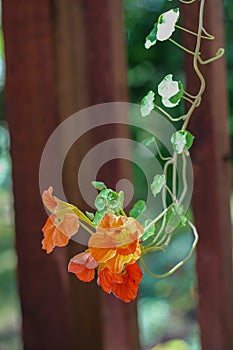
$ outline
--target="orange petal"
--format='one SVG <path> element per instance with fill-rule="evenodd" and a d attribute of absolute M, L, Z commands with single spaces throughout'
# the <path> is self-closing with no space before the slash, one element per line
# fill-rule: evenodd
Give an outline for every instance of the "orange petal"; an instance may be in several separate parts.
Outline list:
<path fill-rule="evenodd" d="M 141 237 L 144 233 L 144 229 L 140 223 L 135 219 L 131 217 L 129 217 L 126 224 L 125 223 L 125 227 L 133 236 L 135 239 L 137 236 L 137 238 Z M 136 237 L 135 236 L 136 234 Z"/>
<path fill-rule="evenodd" d="M 88 269 L 92 269 L 97 267 L 98 265 L 97 261 L 92 257 L 91 253 L 87 250 L 86 251 L 78 254 L 71 259 L 70 262 L 74 263 L 74 265 L 83 265 L 87 267 Z M 77 271 L 71 271 L 69 270 L 69 272 L 73 272 L 75 273 Z M 69 269 L 69 267 L 67 268 Z"/>
<path fill-rule="evenodd" d="M 47 253 L 48 253 L 52 252 L 55 246 L 59 246 L 60 247 L 65 246 L 68 244 L 70 236 L 65 235 L 65 230 L 70 225 L 66 225 L 62 226 L 61 225 L 62 231 L 59 229 L 59 225 L 63 224 L 62 223 L 62 222 L 57 225 L 55 224 L 56 216 L 53 214 L 48 217 L 48 218 L 42 230 L 44 234 L 44 238 L 42 242 L 42 249 L 45 249 Z M 67 233 L 70 234 L 69 228 Z"/>
<path fill-rule="evenodd" d="M 129 263 L 132 259 L 132 254 L 128 255 L 124 255 L 116 254 L 114 257 L 105 262 L 106 265 L 110 271 L 114 273 L 118 273 L 122 272 L 125 266 L 125 264 Z"/>
<path fill-rule="evenodd" d="M 53 249 L 54 247 L 53 238 L 53 233 L 55 229 L 55 227 L 53 223 L 54 221 L 55 216 L 54 215 L 50 215 L 47 220 L 45 224 L 42 229 L 44 235 L 44 239 L 42 241 L 42 249 L 46 250 L 48 252 L 46 253 L 50 253 Z"/>
<path fill-rule="evenodd" d="M 108 274 L 108 272 L 109 270 L 105 268 L 99 271 L 98 274 L 97 284 L 101 286 L 104 291 L 109 294 L 111 293 L 112 282 L 111 275 Z"/>
<path fill-rule="evenodd" d="M 94 279 L 95 271 L 94 269 L 89 269 L 85 267 L 83 267 L 83 271 L 81 273 L 77 273 L 76 276 L 79 280 L 86 282 L 90 282 Z"/>
<path fill-rule="evenodd" d="M 49 210 L 52 211 L 56 208 L 57 204 L 52 194 L 53 194 L 53 187 L 51 186 L 47 189 L 49 190 L 44 191 L 42 195 L 42 198 L 44 206 Z"/>
<path fill-rule="evenodd" d="M 78 217 L 74 214 L 65 214 L 63 220 L 57 224 L 57 229 L 69 238 L 73 236 L 78 231 L 80 224 L 79 226 L 79 221 Z"/>
<path fill-rule="evenodd" d="M 137 240 L 134 240 L 134 241 L 127 245 L 123 246 L 118 246 L 117 249 L 117 254 L 126 255 L 132 254 L 131 255 L 135 253 L 138 243 L 139 244 Z"/>
<path fill-rule="evenodd" d="M 112 291 L 115 296 L 124 301 L 128 303 L 129 302 L 135 299 L 137 295 L 139 284 L 141 282 L 142 276 L 142 272 L 139 266 L 135 263 L 135 264 L 128 265 L 126 268 L 126 273 L 122 276 L 124 276 L 124 282 L 120 284 L 114 284 L 112 287 Z"/>
<path fill-rule="evenodd" d="M 98 265 L 98 264 L 91 255 L 89 251 L 88 250 L 75 256 L 70 260 L 68 267 L 68 271 L 74 273 L 75 273 L 76 277 L 82 281 L 87 282 L 91 282 L 94 278 L 94 274 L 95 274 L 94 270 Z"/>
<path fill-rule="evenodd" d="M 97 227 L 97 231 L 99 227 L 100 228 L 117 228 L 122 227 L 127 220 L 127 217 L 121 216 L 117 216 L 113 214 L 108 214 L 106 213 L 100 221 Z"/>
<path fill-rule="evenodd" d="M 103 233 L 98 232 L 91 236 L 88 243 L 89 249 L 92 255 L 95 259 L 96 261 L 101 262 L 105 262 L 110 259 L 115 255 L 116 251 L 116 242 L 111 236 L 104 233 Z"/>
<path fill-rule="evenodd" d="M 100 285 L 105 292 L 110 293 L 111 293 L 112 289 L 112 285 L 115 283 L 123 283 L 123 278 L 122 274 L 115 274 L 111 272 L 108 268 L 104 268 L 98 271 L 98 278 L 97 282 L 99 286 Z"/>

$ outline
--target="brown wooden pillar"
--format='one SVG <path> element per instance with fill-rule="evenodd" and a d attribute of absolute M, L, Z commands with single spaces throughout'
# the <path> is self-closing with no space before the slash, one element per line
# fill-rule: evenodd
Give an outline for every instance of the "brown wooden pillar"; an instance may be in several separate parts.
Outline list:
<path fill-rule="evenodd" d="M 11 134 L 11 154 L 12 158 L 16 235 L 16 248 L 18 256 L 18 277 L 22 311 L 24 348 L 29 350 L 54 349 L 65 349 L 72 348 L 71 321 L 69 306 L 69 286 L 66 271 L 66 264 L 65 251 L 59 250 L 48 256 L 42 251 L 40 242 L 42 238 L 41 228 L 44 223 L 46 216 L 40 197 L 38 179 L 40 157 L 47 139 L 50 134 L 56 126 L 58 121 L 58 113 L 55 86 L 55 75 L 51 23 L 50 1 L 46 0 L 39 1 L 7 0 L 2 2 L 3 6 L 3 25 L 5 44 L 6 68 L 5 111 Z"/>
<path fill-rule="evenodd" d="M 25 349 L 35 350 L 58 349 L 135 350 L 139 349 L 135 302 L 128 305 L 102 292 L 95 284 L 83 284 L 66 271 L 68 258 L 81 249 L 72 241 L 68 249 L 57 249 L 48 257 L 41 249 L 41 228 L 46 217 L 40 198 L 38 179 L 40 158 L 47 139 L 59 122 L 81 109 L 97 103 L 127 100 L 127 90 L 121 1 L 112 0 L 98 1 L 80 0 L 58 0 L 26 1 L 3 0 L 3 20 L 6 56 L 6 93 L 5 97 L 6 111 L 12 138 L 13 183 L 14 187 L 16 222 L 16 244 L 19 261 L 18 267 L 19 285 L 23 318 L 23 336 Z M 69 171 L 75 162 L 72 154 L 67 163 L 64 180 L 69 199 L 82 205 L 81 199 L 74 194 L 73 179 Z M 117 180 L 129 173 L 128 167 L 123 171 L 117 162 L 112 168 L 107 181 L 110 186 L 114 186 Z M 81 157 L 91 147 L 103 139 L 92 134 L 84 140 Z M 108 138 L 127 136 L 127 129 L 112 126 Z"/>
<path fill-rule="evenodd" d="M 192 152 L 195 179 L 194 188 L 193 205 L 196 225 L 200 234 L 200 240 L 197 252 L 197 270 L 199 297 L 199 320 L 201 332 L 202 350 L 233 350 L 233 292 L 232 269 L 232 234 L 229 203 L 231 190 L 230 185 L 230 147 L 228 127 L 228 105 L 226 87 L 226 73 L 225 62 L 224 58 L 201 69 L 207 80 L 207 86 L 202 103 L 193 117 L 191 124 L 191 131 L 196 137 Z M 220 47 L 224 47 L 223 30 L 223 2 L 219 0 L 206 0 L 205 27 L 207 31 L 216 36 L 215 42 L 205 41 L 201 49 L 203 59 L 213 56 Z M 184 25 L 191 30 L 196 30 L 198 16 L 199 0 L 194 5 L 183 5 Z M 199 83 L 192 68 L 191 59 L 186 56 L 186 71 L 188 82 L 188 92 L 195 94 L 199 87 Z M 184 41 L 186 46 L 192 49 L 195 44 L 195 39 L 185 34 Z"/>
<path fill-rule="evenodd" d="M 75 1 L 58 0 L 54 2 L 53 10 L 54 16 L 54 29 L 57 63 L 57 82 L 59 102 L 60 121 L 65 119 L 82 108 L 101 103 L 110 102 L 127 101 L 126 60 L 123 27 L 123 17 L 121 1 L 109 0 L 101 1 L 83 0 Z M 79 324 L 82 333 L 87 335 L 81 339 L 82 349 L 86 349 L 123 350 L 139 349 L 136 307 L 136 303 L 125 304 L 114 297 L 102 292 L 95 282 L 90 286 L 79 281 L 71 274 L 72 296 L 75 318 L 75 324 Z M 100 142 L 109 139 L 128 136 L 128 129 L 116 125 L 104 126 L 90 133 L 82 138 L 81 145 L 73 146 L 66 161 L 64 180 L 66 192 L 70 200 L 78 205 L 84 210 L 88 208 L 81 198 L 73 189 L 77 189 L 76 176 L 79 164 L 81 160 L 89 150 Z M 121 161 L 117 161 L 112 163 L 102 171 L 103 178 L 109 186 L 115 187 L 117 181 L 122 178 L 128 178 L 130 174 L 129 166 Z M 85 249 L 72 242 L 70 248 L 70 257 L 79 251 Z M 83 315 L 88 313 L 92 316 L 83 318 Z M 77 340 L 80 345 L 80 340 L 78 336 Z M 90 173 L 93 169 L 87 169 Z"/>

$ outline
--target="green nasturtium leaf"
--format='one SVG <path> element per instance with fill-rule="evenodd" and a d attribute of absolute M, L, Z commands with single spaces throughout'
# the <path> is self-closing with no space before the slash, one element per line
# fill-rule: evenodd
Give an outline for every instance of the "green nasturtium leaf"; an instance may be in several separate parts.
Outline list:
<path fill-rule="evenodd" d="M 135 218 L 136 218 L 140 216 L 145 210 L 146 209 L 146 205 L 145 201 L 141 200 L 140 200 L 136 202 L 131 210 L 130 209 L 129 216 Z"/>
<path fill-rule="evenodd" d="M 87 217 L 91 220 L 93 220 L 95 216 L 95 214 L 91 212 L 87 211 L 85 213 Z"/>
<path fill-rule="evenodd" d="M 179 8 L 174 8 L 160 15 L 152 30 L 146 38 L 145 47 L 147 49 L 156 44 L 157 40 L 162 41 L 164 41 L 170 38 L 172 34 L 175 30 L 175 24 L 176 24 L 178 20 L 180 15 Z"/>
<path fill-rule="evenodd" d="M 154 175 L 153 181 L 151 185 L 151 190 L 154 196 L 155 197 L 162 189 L 166 182 L 166 180 L 165 175 L 156 175 L 155 177 Z"/>
<path fill-rule="evenodd" d="M 170 38 L 170 37 L 175 30 L 175 24 L 176 24 L 178 20 L 180 15 L 179 8 L 175 8 L 168 11 L 159 16 L 158 23 L 158 28 L 157 39 L 160 41 L 164 41 Z"/>
<path fill-rule="evenodd" d="M 157 40 L 158 24 L 157 22 L 155 23 L 153 28 L 149 34 L 146 38 L 145 45 L 144 45 L 146 49 L 148 49 L 152 46 L 156 44 Z"/>
<path fill-rule="evenodd" d="M 95 206 L 97 209 L 98 210 L 104 210 L 106 206 L 106 201 L 102 196 L 98 195 L 95 200 Z"/>
<path fill-rule="evenodd" d="M 112 212 L 118 212 L 123 209 L 124 194 L 121 190 L 119 194 L 111 189 L 106 189 L 108 188 L 104 189 L 98 194 L 98 195 L 95 200 L 95 207 L 98 208 L 96 209 L 101 211 L 108 210 L 108 209 Z"/>
<path fill-rule="evenodd" d="M 123 209 L 124 203 L 124 192 L 122 191 L 120 191 L 118 195 L 119 205 L 120 203 L 120 208 Z"/>
<path fill-rule="evenodd" d="M 92 183 L 93 187 L 94 187 L 98 190 L 100 191 L 106 189 L 107 188 L 105 184 L 103 182 L 97 181 L 92 181 Z"/>
<path fill-rule="evenodd" d="M 176 132 L 171 136 L 171 141 L 173 148 L 176 153 L 180 154 L 184 151 L 188 151 L 191 147 L 193 143 L 194 139 L 194 136 L 189 132 L 185 130 L 180 130 Z"/>
<path fill-rule="evenodd" d="M 97 226 L 99 222 L 105 214 L 107 212 L 105 211 L 98 210 L 97 212 L 96 210 L 95 216 L 93 222 L 94 226 Z"/>
<path fill-rule="evenodd" d="M 150 238 L 154 235 L 155 231 L 155 225 L 152 225 L 148 230 L 147 229 L 141 238 L 143 242 L 144 241 Z M 150 224 L 151 220 L 149 219 L 145 221 L 144 226 L 145 227 L 149 226 L 147 225 Z"/>
<path fill-rule="evenodd" d="M 185 215 L 184 208 L 182 204 L 175 204 L 169 211 L 167 215 L 167 222 L 166 229 L 166 233 L 169 233 L 173 231 L 179 225 L 185 226 L 187 221 L 187 219 Z"/>
<path fill-rule="evenodd" d="M 140 109 L 142 117 L 145 117 L 149 115 L 154 108 L 155 107 L 154 102 L 155 94 L 154 92 L 150 90 L 147 94 L 142 100 L 141 103 L 141 107 Z"/>
<path fill-rule="evenodd" d="M 158 93 L 162 98 L 162 102 L 165 107 L 172 108 L 178 105 L 180 101 L 183 96 L 184 89 L 181 81 L 175 81 L 173 80 L 173 76 L 172 74 L 168 74 L 168 75 L 164 77 L 160 84 L 158 86 Z"/>

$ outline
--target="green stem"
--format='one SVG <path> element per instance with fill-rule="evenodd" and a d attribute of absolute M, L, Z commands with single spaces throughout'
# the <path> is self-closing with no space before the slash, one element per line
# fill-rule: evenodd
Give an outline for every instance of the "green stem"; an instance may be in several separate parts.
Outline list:
<path fill-rule="evenodd" d="M 183 191 L 180 198 L 179 202 L 182 203 L 183 200 L 186 194 L 188 186 L 187 183 L 186 172 L 187 164 L 186 157 L 184 153 L 182 153 L 183 167 L 182 171 L 183 185 L 184 186 Z"/>
<path fill-rule="evenodd" d="M 178 156 L 176 152 L 174 152 L 173 159 L 173 172 L 172 181 L 173 179 L 172 183 L 173 181 L 172 186 L 172 190 L 175 197 L 176 197 L 176 189 L 177 183 L 176 185 L 177 179 L 177 158 Z"/>
<path fill-rule="evenodd" d="M 175 202 L 176 200 L 176 198 L 170 188 L 166 185 L 167 186 L 165 186 L 167 191 L 170 195 L 173 201 Z"/>
<path fill-rule="evenodd" d="M 195 2 L 197 0 L 180 0 L 181 3 L 187 4 L 191 4 Z"/>
<path fill-rule="evenodd" d="M 205 34 L 207 36 L 213 39 L 214 41 L 215 38 L 216 37 L 208 33 L 204 27 L 203 26 L 202 30 Z"/>
<path fill-rule="evenodd" d="M 194 56 L 193 61 L 193 66 L 196 73 L 199 79 L 201 84 L 200 89 L 193 104 L 187 113 L 185 121 L 183 125 L 182 130 L 186 130 L 189 123 L 189 121 L 195 109 L 199 104 L 206 85 L 204 77 L 200 70 L 198 66 L 198 64 L 200 57 L 201 36 L 202 30 L 203 30 L 204 10 L 205 0 L 201 0 L 199 16 L 198 36 L 197 38 Z"/>
<path fill-rule="evenodd" d="M 198 36 L 198 33 L 196 33 L 186 28 L 180 26 L 176 24 L 175 27 L 183 31 L 195 36 Z M 205 36 L 201 35 L 201 38 L 204 39 L 210 40 L 214 40 L 214 37 L 210 35 Z"/>
<path fill-rule="evenodd" d="M 197 245 L 199 238 L 197 231 L 194 225 L 189 221 L 188 222 L 188 223 L 192 230 L 194 236 L 194 240 L 189 253 L 184 259 L 177 264 L 171 269 L 167 272 L 163 274 L 159 275 L 152 272 L 150 270 L 146 265 L 144 260 L 142 256 L 141 255 L 140 261 L 145 271 L 151 276 L 157 278 L 163 278 L 167 277 L 171 275 L 186 263 L 191 257 Z"/>
<path fill-rule="evenodd" d="M 184 91 L 184 94 L 189 97 L 193 99 L 194 99 L 198 96 L 197 95 L 193 96 L 195 95 L 192 95 L 186 91 Z"/>
<path fill-rule="evenodd" d="M 187 101 L 191 104 L 192 104 L 195 102 L 193 101 L 189 98 L 183 95 L 183 97 L 182 98 Z"/>
<path fill-rule="evenodd" d="M 173 205 L 174 207 L 174 204 L 171 205 L 164 210 L 162 210 L 164 211 L 160 214 L 153 220 L 144 228 L 144 231 L 147 231 L 149 229 L 161 219 L 168 211 Z"/>
<path fill-rule="evenodd" d="M 200 56 L 199 59 L 200 64 L 205 65 L 213 62 L 221 58 L 225 54 L 225 50 L 222 48 L 220 48 L 217 52 L 215 56 L 211 58 L 206 60 L 202 60 Z"/>
<path fill-rule="evenodd" d="M 164 109 L 159 106 L 155 105 L 156 108 L 167 117 L 172 121 L 176 122 L 181 120 L 182 118 L 183 120 L 183 117 L 175 118 L 171 117 L 171 115 L 164 110 Z"/>
<path fill-rule="evenodd" d="M 123 209 L 121 209 L 121 214 L 126 217 L 127 217 L 127 216 Z"/>
<path fill-rule="evenodd" d="M 85 224 L 80 221 L 79 222 L 80 226 L 81 226 L 91 235 L 95 234 L 94 233 L 93 231 L 90 231 L 92 230 L 88 228 Z"/>
<path fill-rule="evenodd" d="M 160 151 L 159 147 L 156 140 L 154 140 L 155 145 L 160 158 L 165 161 L 172 159 L 170 158 L 172 157 L 164 157 Z"/>
<path fill-rule="evenodd" d="M 182 45 L 178 43 L 174 40 L 170 38 L 168 40 L 178 47 L 185 51 L 186 52 L 194 56 L 196 54 L 194 52 L 186 48 Z"/>

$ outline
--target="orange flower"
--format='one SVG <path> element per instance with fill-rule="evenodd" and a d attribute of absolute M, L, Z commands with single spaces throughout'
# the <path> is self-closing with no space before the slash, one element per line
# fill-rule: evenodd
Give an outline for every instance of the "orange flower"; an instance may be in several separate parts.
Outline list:
<path fill-rule="evenodd" d="M 91 256 L 91 254 L 88 250 L 75 256 L 70 260 L 68 267 L 68 271 L 74 273 L 75 273 L 76 277 L 80 279 L 81 281 L 88 282 L 92 281 L 94 278 L 94 270 L 98 265 L 98 264 L 95 259 Z"/>
<path fill-rule="evenodd" d="M 42 243 L 42 247 L 48 253 L 52 252 L 55 246 L 64 246 L 68 244 L 70 238 L 78 231 L 79 227 L 79 221 L 78 217 L 74 214 L 72 209 L 72 205 L 62 201 L 57 198 L 53 196 L 53 188 L 49 187 L 48 191 L 44 191 L 42 196 L 44 205 L 52 214 L 48 218 L 43 228 L 42 229 L 44 236 Z"/>
<path fill-rule="evenodd" d="M 84 252 L 77 255 L 71 259 L 68 268 L 69 272 L 75 273 L 76 277 L 85 282 L 91 282 L 94 278 L 96 267 L 98 270 L 98 278 L 97 282 L 105 292 L 112 293 L 121 300 L 128 302 L 135 299 L 138 291 L 139 284 L 142 278 L 142 272 L 136 261 L 141 257 L 141 249 L 139 241 L 140 237 L 143 233 L 143 229 L 137 220 L 122 216 L 118 216 L 111 214 L 105 214 L 97 226 L 96 233 L 91 236 L 88 243 L 89 248 Z"/>
<path fill-rule="evenodd" d="M 137 261 L 141 255 L 141 250 L 139 240 L 144 231 L 143 228 L 138 221 L 131 217 L 119 216 L 112 214 L 105 214 L 99 223 L 96 229 L 96 233 L 91 236 L 88 243 L 89 249 L 93 257 L 99 264 L 103 264 L 113 273 L 118 273 L 122 272 L 126 264 L 131 264 Z"/>
<path fill-rule="evenodd" d="M 128 303 L 136 298 L 138 290 L 138 288 L 142 278 L 142 272 L 140 268 L 137 263 L 133 263 L 135 264 L 130 264 L 125 267 L 125 270 L 118 274 L 114 273 L 107 268 L 99 270 L 97 283 L 100 285 L 105 292 L 110 293 L 112 292 L 115 296 L 124 301 Z"/>

